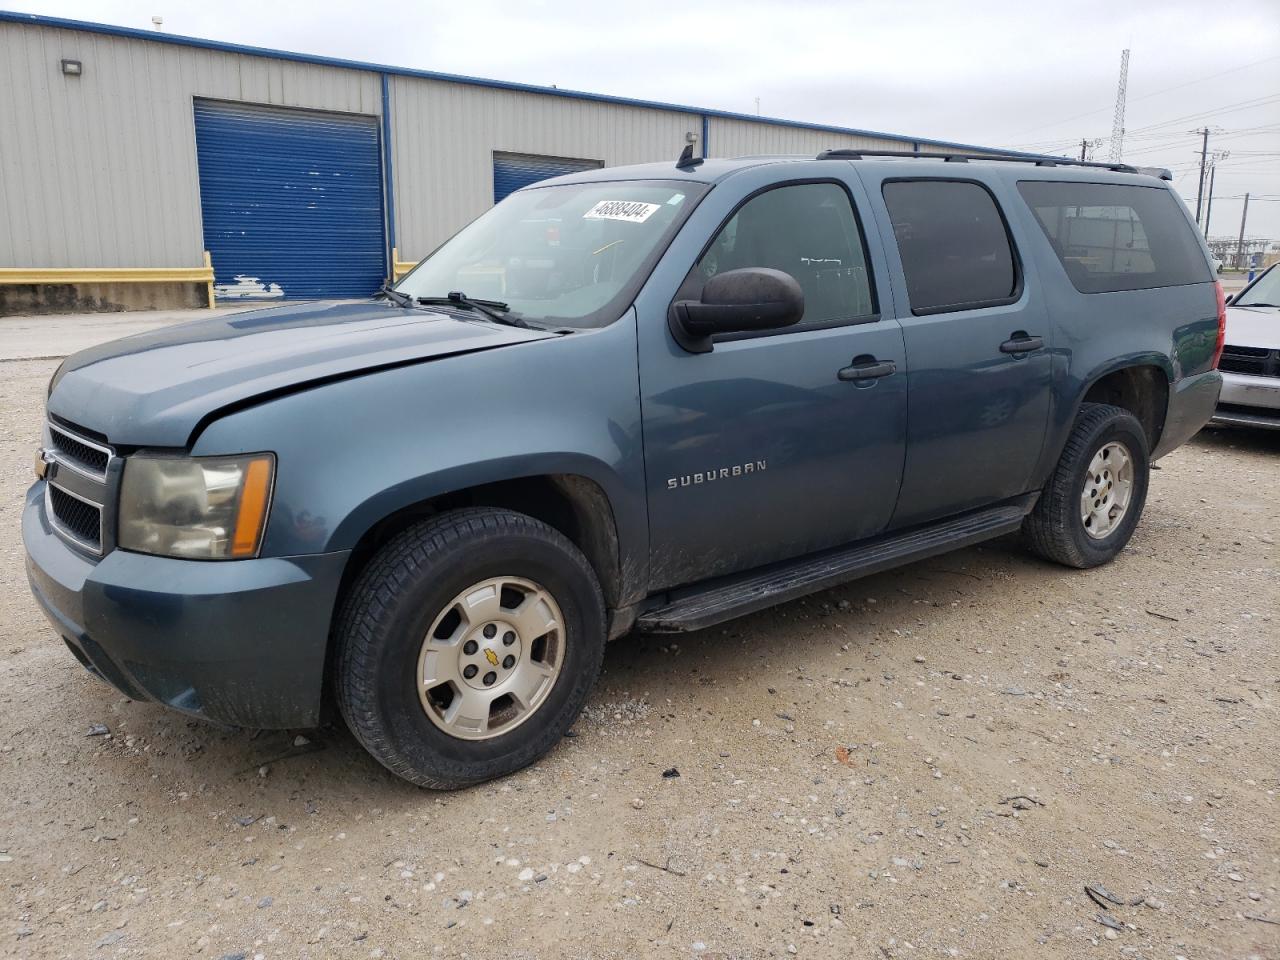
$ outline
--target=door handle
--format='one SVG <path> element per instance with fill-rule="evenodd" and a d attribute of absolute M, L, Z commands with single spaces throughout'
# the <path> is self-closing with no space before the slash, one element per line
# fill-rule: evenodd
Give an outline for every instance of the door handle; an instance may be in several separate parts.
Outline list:
<path fill-rule="evenodd" d="M 867 380 L 889 376 L 896 373 L 896 363 L 892 361 L 877 361 L 873 358 L 858 357 L 853 364 L 839 370 L 837 376 L 840 381 L 858 381 Z"/>
<path fill-rule="evenodd" d="M 1015 331 L 1009 340 L 1002 343 L 999 349 L 1003 353 L 1016 355 L 1042 349 L 1044 345 L 1043 338 L 1039 336 L 1028 335 L 1025 331 Z"/>

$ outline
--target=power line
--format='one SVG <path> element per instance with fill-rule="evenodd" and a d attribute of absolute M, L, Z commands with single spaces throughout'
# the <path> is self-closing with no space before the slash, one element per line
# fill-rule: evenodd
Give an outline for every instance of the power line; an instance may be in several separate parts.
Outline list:
<path fill-rule="evenodd" d="M 1262 97 L 1231 103 L 1158 122 L 1143 127 L 1135 128 L 1134 133 L 1144 132 L 1156 129 L 1163 126 L 1195 121 L 1203 117 L 1207 117 L 1265 106 L 1271 103 L 1280 101 L 1280 94 L 1268 94 Z"/>
<path fill-rule="evenodd" d="M 1134 98 L 1132 102 L 1138 102 L 1168 92 L 1190 86 L 1278 59 L 1280 55 L 1273 55 L 1255 61 L 1168 87 Z M 1069 122 L 1089 116 L 1101 113 L 1105 113 L 1108 108 L 1104 107 L 1073 116 L 1060 121 L 1051 122 L 1032 127 L 1010 135 L 1016 136 Z"/>
<path fill-rule="evenodd" d="M 1265 107 L 1280 102 L 1280 94 L 1268 94 L 1261 97 L 1226 104 L 1124 131 L 1124 138 L 1145 139 L 1172 135 L 1173 131 L 1160 129 L 1186 122 L 1195 122 L 1213 118 L 1224 114 Z M 1078 140 L 1072 138 L 1004 145 L 1009 148 L 1032 149 L 1042 144 L 1071 144 L 1073 149 Z M 1233 133 L 1271 132 L 1280 130 L 1280 126 L 1265 124 L 1252 127 L 1241 128 Z"/>

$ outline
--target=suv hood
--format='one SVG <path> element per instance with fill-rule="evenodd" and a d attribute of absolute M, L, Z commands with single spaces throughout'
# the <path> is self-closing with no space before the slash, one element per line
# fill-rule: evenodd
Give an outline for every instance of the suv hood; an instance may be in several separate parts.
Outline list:
<path fill-rule="evenodd" d="M 1280 307 L 1255 307 L 1243 306 L 1237 307 L 1228 305 L 1227 310 L 1225 344 L 1273 350 L 1280 349 Z"/>
<path fill-rule="evenodd" d="M 502 326 L 486 320 L 461 319 L 441 312 L 403 308 L 379 301 L 352 303 L 307 303 L 194 321 L 109 342 L 69 356 L 54 375 L 47 409 L 62 419 L 105 436 L 111 443 L 129 446 L 185 447 L 200 423 L 219 410 L 257 398 L 367 371 L 558 336 L 551 332 Z"/>

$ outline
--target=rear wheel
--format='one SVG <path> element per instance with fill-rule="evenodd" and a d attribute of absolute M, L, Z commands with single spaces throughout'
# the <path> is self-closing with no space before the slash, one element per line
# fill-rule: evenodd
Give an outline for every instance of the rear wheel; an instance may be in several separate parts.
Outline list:
<path fill-rule="evenodd" d="M 374 757 L 402 778 L 426 787 L 457 788 L 509 773 L 532 762 L 556 744 L 580 712 L 599 670 L 605 642 L 604 604 L 595 574 L 581 553 L 560 532 L 523 514 L 488 508 L 454 511 L 413 526 L 388 543 L 370 562 L 351 590 L 339 620 L 336 683 L 340 708 L 353 734 Z"/>
<path fill-rule="evenodd" d="M 1076 568 L 1088 568 L 1110 561 L 1129 542 L 1144 507 L 1149 477 L 1149 453 L 1146 435 L 1137 419 L 1128 411 L 1112 405 L 1084 403 L 1058 463 L 1034 510 L 1023 522 L 1023 535 L 1030 548 L 1042 557 Z"/>

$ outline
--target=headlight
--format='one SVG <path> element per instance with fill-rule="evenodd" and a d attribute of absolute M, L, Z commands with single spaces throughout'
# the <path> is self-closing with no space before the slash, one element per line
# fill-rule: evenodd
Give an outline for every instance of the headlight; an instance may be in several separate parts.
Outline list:
<path fill-rule="evenodd" d="M 265 525 L 274 472 L 274 455 L 256 454 L 239 457 L 184 458 L 139 455 L 126 459 L 120 501 L 118 543 L 123 549 L 187 559 L 236 559 L 256 557 Z"/>

